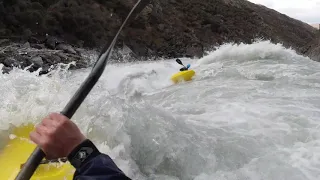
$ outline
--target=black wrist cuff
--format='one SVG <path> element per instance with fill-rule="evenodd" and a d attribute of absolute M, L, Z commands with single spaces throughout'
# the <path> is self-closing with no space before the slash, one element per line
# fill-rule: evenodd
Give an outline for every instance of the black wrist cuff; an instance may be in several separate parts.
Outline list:
<path fill-rule="evenodd" d="M 67 157 L 70 163 L 77 169 L 81 167 L 84 164 L 93 158 L 101 154 L 94 144 L 88 139 L 87 139 L 84 141 L 75 148 L 72 151 Z"/>

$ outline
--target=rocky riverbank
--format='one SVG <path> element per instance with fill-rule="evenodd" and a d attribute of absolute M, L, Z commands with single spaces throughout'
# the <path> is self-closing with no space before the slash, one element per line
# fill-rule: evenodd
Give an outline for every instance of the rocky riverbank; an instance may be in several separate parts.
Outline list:
<path fill-rule="evenodd" d="M 40 75 L 46 73 L 60 63 L 67 64 L 74 62 L 74 64 L 69 67 L 72 68 L 80 68 L 87 67 L 90 60 L 81 54 L 84 50 L 80 49 L 76 49 L 69 45 L 62 42 L 58 43 L 54 38 L 47 38 L 44 42 L 40 44 L 36 43 L 31 43 L 27 42 L 23 44 L 17 43 L 13 43 L 7 39 L 0 39 L 0 62 L 4 65 L 2 69 L 3 73 L 8 73 L 14 67 L 18 67 L 23 69 L 27 68 L 31 72 L 35 71 L 41 68 L 39 72 Z"/>
<path fill-rule="evenodd" d="M 24 43 L 15 43 L 8 39 L 0 39 L 0 63 L 3 64 L 2 73 L 9 73 L 14 67 L 18 67 L 22 69 L 26 69 L 31 72 L 35 71 L 39 71 L 39 74 L 46 74 L 52 69 L 56 68 L 59 64 L 61 65 L 70 64 L 69 69 L 74 69 L 85 68 L 92 64 L 96 60 L 98 56 L 98 52 L 94 50 L 90 50 L 81 48 L 77 48 L 71 45 L 66 43 L 62 40 L 55 37 L 48 36 L 48 37 L 42 40 L 37 39 L 33 38 L 28 41 Z M 136 57 L 132 53 L 131 49 L 125 48 L 127 49 L 114 49 L 113 53 L 109 62 L 120 62 L 136 60 Z"/>
<path fill-rule="evenodd" d="M 205 51 L 225 42 L 238 42 L 250 43 L 257 38 L 269 39 L 273 42 L 282 43 L 287 47 L 292 47 L 299 53 L 304 54 L 311 48 L 307 47 L 311 41 L 316 38 L 316 30 L 307 24 L 262 6 L 251 3 L 245 0 L 191 0 L 187 1 L 179 0 L 153 0 L 134 21 L 125 28 L 118 41 L 117 47 L 129 49 L 132 56 L 137 58 L 153 56 L 171 58 L 184 56 L 189 57 L 197 56 L 201 57 Z M 134 4 L 136 0 L 111 0 L 107 1 L 95 0 L 0 0 L 0 37 L 3 41 L 0 45 L 5 51 L 1 50 L 0 60 L 8 69 L 18 64 L 23 67 L 34 64 L 30 70 L 35 70 L 39 67 L 43 67 L 43 74 L 47 71 L 47 66 L 60 62 L 77 61 L 75 68 L 85 67 L 87 60 L 81 56 L 79 48 L 87 48 L 100 49 L 105 43 L 111 39 Z M 17 53 L 11 48 L 18 48 L 17 45 L 9 48 L 4 45 L 9 42 L 20 43 L 19 47 L 30 47 L 36 52 L 42 52 L 26 55 Z M 19 63 L 8 60 L 16 59 Z"/>
<path fill-rule="evenodd" d="M 320 30 L 318 30 L 317 37 L 307 45 L 306 45 L 305 49 L 305 53 L 303 53 L 312 59 L 316 61 L 320 62 Z"/>

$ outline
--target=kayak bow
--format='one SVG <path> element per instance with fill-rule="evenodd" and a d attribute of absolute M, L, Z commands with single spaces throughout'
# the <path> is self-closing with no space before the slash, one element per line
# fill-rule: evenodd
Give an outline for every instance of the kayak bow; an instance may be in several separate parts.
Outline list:
<path fill-rule="evenodd" d="M 0 157 L 0 171 L 1 169 L 0 179 L 7 180 L 14 179 L 20 170 L 24 165 L 30 154 L 36 146 L 34 143 L 29 140 L 29 136 L 30 132 L 34 129 L 34 124 L 29 124 L 18 127 L 15 127 L 12 131 L 10 138 L 6 146 L 1 150 Z M 39 165 L 39 166 L 32 176 L 31 180 L 54 180 L 61 179 L 72 180 L 75 169 L 73 167 L 68 161 L 60 162 L 52 162 L 48 163 L 48 161 L 45 161 Z"/>
<path fill-rule="evenodd" d="M 171 76 L 171 80 L 175 83 L 177 83 L 184 80 L 185 81 L 189 81 L 193 79 L 191 78 L 195 75 L 195 71 L 193 70 L 188 70 L 184 71 L 181 71 Z"/>

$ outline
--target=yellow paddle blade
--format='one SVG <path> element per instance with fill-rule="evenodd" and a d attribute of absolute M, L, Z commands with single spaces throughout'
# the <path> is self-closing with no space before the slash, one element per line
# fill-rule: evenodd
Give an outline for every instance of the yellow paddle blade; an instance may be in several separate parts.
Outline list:
<path fill-rule="evenodd" d="M 0 179 L 7 180 L 14 180 L 20 169 L 26 161 L 35 148 L 37 146 L 29 140 L 29 136 L 30 132 L 34 129 L 34 124 L 29 124 L 18 127 L 14 128 L 12 132 L 9 137 L 10 138 L 7 144 L 4 148 L 0 150 Z M 71 164 L 67 161 L 66 163 L 59 162 L 55 163 L 44 164 L 40 164 L 31 179 L 32 180 L 72 180 L 73 174 L 75 170 Z"/>

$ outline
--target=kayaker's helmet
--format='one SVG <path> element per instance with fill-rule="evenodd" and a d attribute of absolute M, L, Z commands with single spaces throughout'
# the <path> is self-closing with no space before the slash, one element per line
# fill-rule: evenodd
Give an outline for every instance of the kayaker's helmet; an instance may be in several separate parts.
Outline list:
<path fill-rule="evenodd" d="M 189 64 L 187 64 L 187 69 L 189 69 L 191 65 Z"/>

